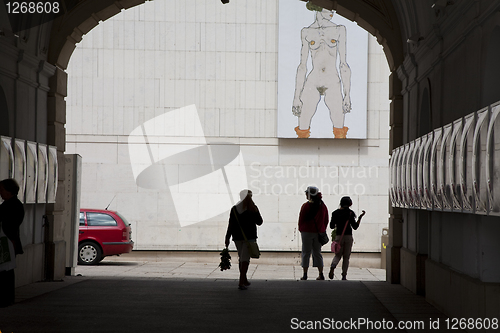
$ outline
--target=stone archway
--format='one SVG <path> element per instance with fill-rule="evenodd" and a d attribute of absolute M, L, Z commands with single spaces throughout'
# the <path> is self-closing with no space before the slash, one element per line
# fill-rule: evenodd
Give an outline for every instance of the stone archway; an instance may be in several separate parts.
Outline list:
<path fill-rule="evenodd" d="M 48 55 L 48 62 L 56 66 L 56 72 L 49 82 L 50 88 L 48 100 L 48 143 L 58 147 L 58 158 L 60 168 L 64 169 L 66 106 L 64 99 L 67 95 L 67 75 L 66 70 L 73 51 L 82 38 L 86 34 L 101 22 L 119 13 L 123 10 L 142 4 L 146 0 L 84 0 L 53 22 Z M 403 108 L 401 92 L 401 84 L 395 72 L 403 61 L 403 51 L 401 33 L 395 9 L 390 0 L 313 0 L 313 2 L 326 8 L 336 10 L 338 14 L 353 21 L 376 37 L 378 42 L 382 45 L 391 71 L 389 92 L 391 101 L 390 132 L 390 150 L 402 144 L 403 139 L 402 122 L 402 112 Z M 399 283 L 399 251 L 401 247 L 402 231 L 400 227 L 401 212 L 397 209 L 390 208 L 390 238 L 387 269 L 388 273 L 387 280 L 395 283 Z M 60 201 L 48 210 L 50 239 L 56 243 L 58 231 L 64 223 L 63 219 L 64 203 Z M 57 279 L 63 276 L 65 272 L 57 269 L 54 258 L 49 258 L 49 278 Z M 60 174 L 59 185 L 63 189 L 64 179 Z"/>

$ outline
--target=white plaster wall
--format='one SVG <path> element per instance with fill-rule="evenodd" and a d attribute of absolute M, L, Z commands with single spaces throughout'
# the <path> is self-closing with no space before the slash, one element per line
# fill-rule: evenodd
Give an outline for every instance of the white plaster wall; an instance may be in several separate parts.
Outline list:
<path fill-rule="evenodd" d="M 276 139 L 277 53 L 277 0 L 233 1 L 224 6 L 217 0 L 174 0 L 167 7 L 163 1 L 154 1 L 128 10 L 99 25 L 86 35 L 73 54 L 68 68 L 69 80 L 67 103 L 67 153 L 79 153 L 83 158 L 82 191 L 81 207 L 104 208 L 111 202 L 109 209 L 120 211 L 133 226 L 133 238 L 138 249 L 193 250 L 217 250 L 223 247 L 229 209 L 209 220 L 183 227 L 179 223 L 175 209 L 197 209 L 204 196 L 217 194 L 218 189 L 210 188 L 207 194 L 192 188 L 181 207 L 175 207 L 171 196 L 179 194 L 172 190 L 143 189 L 135 184 L 127 138 L 136 127 L 166 112 L 192 104 L 196 106 L 207 141 L 225 141 L 240 145 L 249 186 L 264 218 L 264 224 L 259 229 L 259 245 L 263 250 L 300 251 L 300 237 L 297 230 L 298 211 L 305 198 L 303 191 L 309 184 L 319 184 L 330 212 L 337 208 L 342 195 L 352 195 L 354 211 L 366 210 L 367 214 L 355 235 L 355 251 L 380 252 L 380 237 L 388 219 L 388 161 L 389 133 L 388 66 L 381 48 L 371 36 L 369 40 L 368 107 L 368 140 Z M 188 129 L 168 123 L 162 136 L 154 138 L 164 145 L 176 146 L 193 142 Z"/>

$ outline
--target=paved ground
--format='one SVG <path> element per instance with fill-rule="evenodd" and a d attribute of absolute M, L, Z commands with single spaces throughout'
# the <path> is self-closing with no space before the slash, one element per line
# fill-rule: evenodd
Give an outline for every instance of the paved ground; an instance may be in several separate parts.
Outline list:
<path fill-rule="evenodd" d="M 180 280 L 191 279 L 230 280 L 236 281 L 239 277 L 237 261 L 232 262 L 232 268 L 221 272 L 218 263 L 212 262 L 207 263 L 184 261 L 144 261 L 146 260 L 133 261 L 115 260 L 111 259 L 105 260 L 99 265 L 95 266 L 78 266 L 76 269 L 76 274 L 80 274 L 85 277 L 116 278 L 120 279 L 127 278 L 166 279 L 176 279 Z M 295 265 L 282 265 L 260 264 L 257 260 L 252 261 L 247 275 L 249 279 L 268 280 L 299 280 L 303 273 L 302 267 Z M 348 277 L 351 280 L 362 281 L 385 281 L 385 270 L 372 268 L 364 268 L 350 267 Z M 314 280 L 318 275 L 317 269 L 311 267 L 308 273 L 309 277 Z M 337 269 L 334 275 L 334 280 L 339 280 L 341 271 Z M 328 269 L 324 271 L 328 274 Z"/>
<path fill-rule="evenodd" d="M 343 326 L 338 332 L 362 332 L 387 331 L 394 325 L 394 332 L 448 332 L 443 329 L 445 316 L 426 302 L 424 298 L 413 294 L 399 285 L 392 285 L 385 282 L 385 271 L 380 269 L 352 267 L 349 272 L 349 281 L 339 281 L 337 277 L 330 281 L 298 281 L 302 269 L 295 265 L 259 264 L 257 259 L 252 262 L 249 274 L 252 284 L 246 292 L 237 289 L 237 267 L 221 272 L 217 266 L 218 255 L 209 257 L 197 255 L 160 257 L 134 254 L 105 260 L 98 266 L 78 266 L 75 273 L 82 276 L 67 277 L 63 282 L 42 282 L 18 288 L 16 292 L 17 300 L 16 305 L 0 310 L 0 332 L 221 332 L 225 331 L 246 332 L 291 332 L 300 329 L 317 332 Z M 406 326 L 425 325 L 421 330 L 396 330 L 398 323 Z M 439 320 L 441 330 L 430 329 L 430 320 Z"/>

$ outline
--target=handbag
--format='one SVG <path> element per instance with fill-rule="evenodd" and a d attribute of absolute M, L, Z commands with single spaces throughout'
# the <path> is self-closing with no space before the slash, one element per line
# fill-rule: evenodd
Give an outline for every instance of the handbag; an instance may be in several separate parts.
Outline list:
<path fill-rule="evenodd" d="M 250 255 L 251 258 L 255 258 L 256 259 L 260 258 L 260 250 L 256 241 L 247 241 Z"/>
<path fill-rule="evenodd" d="M 248 247 L 249 253 L 251 258 L 255 258 L 256 259 L 260 258 L 260 250 L 256 241 L 249 241 L 246 236 L 242 228 L 237 215 L 235 211 L 234 214 L 235 216 L 243 236 Z M 235 210 L 233 207 L 233 211 Z"/>
<path fill-rule="evenodd" d="M 15 257 L 15 253 L 13 244 L 4 233 L 0 225 L 0 271 L 5 271 L 14 269 L 16 266 Z"/>
<path fill-rule="evenodd" d="M 323 245 L 327 244 L 329 242 L 329 238 L 326 232 L 320 232 L 322 233 L 318 233 L 319 239 L 320 244 Z"/>
<path fill-rule="evenodd" d="M 345 225 L 340 239 L 339 242 L 333 241 L 332 242 L 331 247 L 331 251 L 337 254 L 339 253 L 341 249 L 341 245 L 342 239 L 344 235 L 346 228 L 349 222 L 349 220 L 347 220 Z"/>

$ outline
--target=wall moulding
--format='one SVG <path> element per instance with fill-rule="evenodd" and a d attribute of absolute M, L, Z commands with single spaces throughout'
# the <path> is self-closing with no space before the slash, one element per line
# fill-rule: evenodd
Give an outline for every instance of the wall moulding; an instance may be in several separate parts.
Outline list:
<path fill-rule="evenodd" d="M 467 213 L 500 216 L 500 174 L 494 170 L 500 170 L 500 101 L 492 105 L 477 111 L 433 131 L 393 150 L 391 162 L 389 167 L 391 176 L 390 193 L 391 203 L 393 207 Z"/>
<path fill-rule="evenodd" d="M 464 27 L 462 23 L 465 15 L 470 11 L 475 11 L 473 2 L 466 2 L 458 2 L 452 6 L 454 10 L 442 20 L 437 23 L 436 28 L 432 29 L 419 43 L 413 50 L 412 54 L 417 61 L 413 62 L 409 60 L 410 56 L 407 55 L 402 65 L 404 72 L 411 73 L 415 70 L 416 62 L 420 65 L 418 76 L 408 84 L 408 90 L 414 86 L 416 82 L 420 82 L 428 76 L 439 63 L 443 61 L 455 52 L 464 42 L 475 29 L 481 26 L 500 10 L 500 2 L 494 2 L 490 5 L 490 9 L 483 11 L 484 14 L 472 21 Z M 457 37 L 449 43 L 444 45 L 442 35 Z M 436 60 L 422 69 L 422 64 L 426 63 L 425 58 Z M 436 47 L 440 49 L 436 51 L 440 56 L 433 55 L 433 51 Z M 452 33 L 452 30 L 462 28 L 460 32 Z"/>
<path fill-rule="evenodd" d="M 486 151 L 485 176 L 487 185 L 486 189 L 488 198 L 488 211 L 489 215 L 500 216 L 500 200 L 498 199 L 500 196 L 500 184 L 498 172 L 495 172 L 495 166 L 497 171 L 500 163 L 500 122 L 499 118 L 500 110 L 500 105 L 497 105 L 491 108 L 487 134 Z"/>
<path fill-rule="evenodd" d="M 0 173 L 1 179 L 10 178 L 14 178 L 20 186 L 19 199 L 26 204 L 54 203 L 57 192 L 58 170 L 58 162 L 56 158 L 57 148 L 45 144 L 2 136 L 0 138 Z M 47 188 L 50 188 L 49 197 L 47 197 Z"/>

